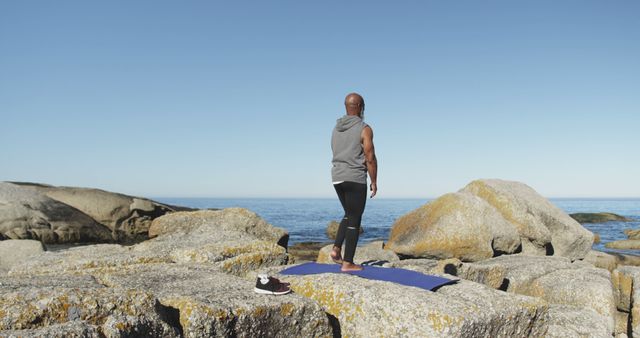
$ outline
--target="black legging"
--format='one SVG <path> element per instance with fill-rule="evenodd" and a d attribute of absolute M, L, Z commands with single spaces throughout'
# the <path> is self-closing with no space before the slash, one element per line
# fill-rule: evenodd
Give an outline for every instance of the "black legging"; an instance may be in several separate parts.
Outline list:
<path fill-rule="evenodd" d="M 345 181 L 334 186 L 345 213 L 339 227 L 334 245 L 341 248 L 344 240 L 346 239 L 345 252 L 343 260 L 352 263 L 358 241 L 362 215 L 364 211 L 366 202 L 367 188 L 366 184 Z"/>

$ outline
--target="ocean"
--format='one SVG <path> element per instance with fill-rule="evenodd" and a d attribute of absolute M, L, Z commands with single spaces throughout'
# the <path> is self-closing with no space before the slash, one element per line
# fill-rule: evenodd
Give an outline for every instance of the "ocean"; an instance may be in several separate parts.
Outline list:
<path fill-rule="evenodd" d="M 290 245 L 301 242 L 330 242 L 324 231 L 331 220 L 339 221 L 342 217 L 342 209 L 337 199 L 248 198 L 243 199 L 201 198 L 155 198 L 155 200 L 165 203 L 196 208 L 215 208 L 242 207 L 254 211 L 272 225 L 286 229 L 290 235 Z M 629 228 L 640 228 L 640 199 L 550 199 L 551 202 L 567 213 L 586 212 L 611 212 L 630 218 L 634 222 L 615 222 L 584 224 L 583 226 L 601 236 L 601 244 L 594 244 L 594 249 L 605 251 L 640 254 L 640 250 L 623 250 L 605 249 L 604 243 L 616 240 L 627 239 L 622 230 Z M 393 222 L 402 215 L 430 201 L 430 199 L 375 199 L 368 199 L 362 223 L 364 231 L 359 240 L 359 245 L 378 239 L 387 239 Z"/>

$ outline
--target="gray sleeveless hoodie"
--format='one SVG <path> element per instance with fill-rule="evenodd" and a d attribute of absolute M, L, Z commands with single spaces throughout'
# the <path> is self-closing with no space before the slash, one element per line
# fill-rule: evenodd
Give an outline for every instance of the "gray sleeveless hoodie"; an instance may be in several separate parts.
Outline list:
<path fill-rule="evenodd" d="M 346 115 L 338 119 L 332 134 L 331 144 L 333 153 L 332 166 L 332 182 L 343 181 L 348 181 L 365 184 L 367 183 L 367 171 L 364 153 L 361 141 L 361 134 L 364 127 L 367 126 L 360 117 L 353 115 Z"/>

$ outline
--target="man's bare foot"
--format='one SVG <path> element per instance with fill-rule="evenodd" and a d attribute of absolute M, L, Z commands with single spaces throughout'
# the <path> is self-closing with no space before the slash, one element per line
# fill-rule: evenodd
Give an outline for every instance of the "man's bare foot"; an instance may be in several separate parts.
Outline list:
<path fill-rule="evenodd" d="M 346 261 L 342 263 L 341 271 L 343 272 L 354 271 L 359 271 L 363 270 L 363 267 L 359 265 L 357 265 L 353 263 L 347 262 Z"/>
<path fill-rule="evenodd" d="M 343 264 L 343 261 L 341 255 L 341 248 L 338 247 L 334 245 L 331 253 L 330 254 L 331 259 L 337 264 Z"/>

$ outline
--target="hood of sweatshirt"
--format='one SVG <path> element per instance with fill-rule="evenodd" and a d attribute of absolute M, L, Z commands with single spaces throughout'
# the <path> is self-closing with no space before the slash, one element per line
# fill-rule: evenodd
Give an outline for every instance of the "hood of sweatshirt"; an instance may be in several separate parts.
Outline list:
<path fill-rule="evenodd" d="M 355 125 L 362 122 L 361 118 L 355 115 L 345 115 L 338 119 L 337 120 L 335 129 L 340 132 L 343 132 L 349 129 Z"/>

